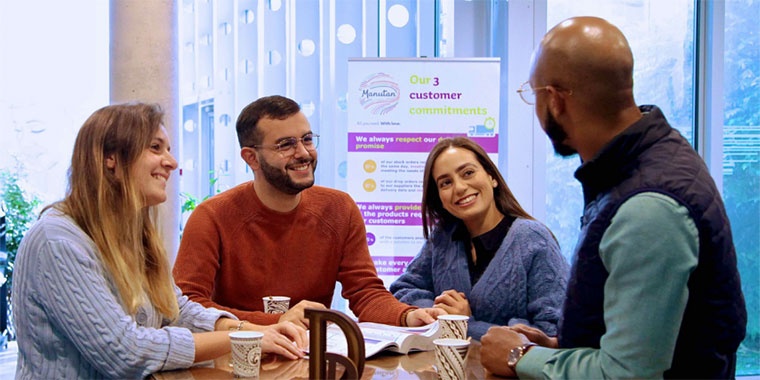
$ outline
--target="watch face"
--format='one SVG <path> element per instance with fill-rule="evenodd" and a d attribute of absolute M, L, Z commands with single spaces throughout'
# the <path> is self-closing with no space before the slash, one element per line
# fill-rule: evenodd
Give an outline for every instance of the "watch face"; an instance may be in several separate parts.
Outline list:
<path fill-rule="evenodd" d="M 508 360 L 507 363 L 509 367 L 514 368 L 517 363 L 522 356 L 523 352 L 523 351 L 522 347 L 518 346 L 511 349 L 508 356 Z"/>

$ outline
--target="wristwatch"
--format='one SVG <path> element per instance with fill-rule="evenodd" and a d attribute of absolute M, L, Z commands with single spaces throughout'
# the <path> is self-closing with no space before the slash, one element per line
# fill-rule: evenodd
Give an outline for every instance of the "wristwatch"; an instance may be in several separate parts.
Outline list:
<path fill-rule="evenodd" d="M 507 363 L 510 368 L 514 371 L 518 362 L 523 356 L 527 351 L 529 347 L 538 345 L 535 343 L 530 342 L 523 345 L 512 348 L 509 353 Z"/>

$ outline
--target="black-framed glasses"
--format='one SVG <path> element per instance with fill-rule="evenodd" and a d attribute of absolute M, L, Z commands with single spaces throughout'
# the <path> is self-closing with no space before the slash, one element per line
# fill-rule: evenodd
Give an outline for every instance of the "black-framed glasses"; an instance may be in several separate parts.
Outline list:
<path fill-rule="evenodd" d="M 545 90 L 551 87 L 556 89 L 558 91 L 566 92 L 570 95 L 572 95 L 573 91 L 569 89 L 565 89 L 557 86 L 549 85 L 535 88 L 531 87 L 529 81 L 525 81 L 516 92 L 520 95 L 520 97 L 526 104 L 530 105 L 534 105 L 536 101 L 536 94 L 538 91 Z"/>
<path fill-rule="evenodd" d="M 304 148 L 308 151 L 313 151 L 317 148 L 319 140 L 319 135 L 310 133 L 300 138 L 292 137 L 283 138 L 275 144 L 264 144 L 252 145 L 253 148 L 266 148 L 271 149 L 279 153 L 284 157 L 290 156 L 294 155 L 299 142 L 303 144 Z"/>

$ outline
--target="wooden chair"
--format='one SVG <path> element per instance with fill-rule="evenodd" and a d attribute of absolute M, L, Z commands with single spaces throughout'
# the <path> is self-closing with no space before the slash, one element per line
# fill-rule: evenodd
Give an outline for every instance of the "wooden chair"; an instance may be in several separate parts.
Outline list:
<path fill-rule="evenodd" d="M 363 335 L 357 324 L 346 315 L 336 310 L 306 308 L 304 312 L 305 317 L 310 320 L 309 379 L 336 379 L 336 364 L 339 363 L 346 368 L 340 379 L 359 379 L 362 375 L 365 363 L 365 348 Z M 340 327 L 346 337 L 348 349 L 348 357 L 333 353 L 326 352 L 327 322 L 332 322 Z"/>

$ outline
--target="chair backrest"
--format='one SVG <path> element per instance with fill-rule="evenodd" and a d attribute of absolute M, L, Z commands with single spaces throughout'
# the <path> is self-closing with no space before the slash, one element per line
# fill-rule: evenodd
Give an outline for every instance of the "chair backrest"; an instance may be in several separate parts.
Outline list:
<path fill-rule="evenodd" d="M 336 364 L 339 363 L 346 368 L 341 379 L 360 379 L 363 372 L 365 361 L 365 348 L 363 335 L 357 324 L 346 315 L 336 310 L 307 308 L 304 312 L 305 316 L 310 322 L 309 374 L 310 379 L 336 379 Z M 326 352 L 327 322 L 333 322 L 342 330 L 346 338 L 348 350 L 348 357 L 333 353 Z"/>

